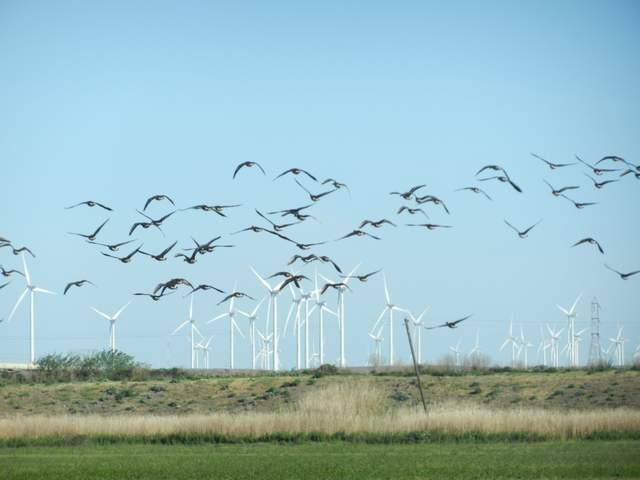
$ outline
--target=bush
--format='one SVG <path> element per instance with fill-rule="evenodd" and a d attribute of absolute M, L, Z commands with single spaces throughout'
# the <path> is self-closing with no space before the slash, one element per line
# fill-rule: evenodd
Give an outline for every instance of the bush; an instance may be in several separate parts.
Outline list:
<path fill-rule="evenodd" d="M 69 381 L 75 379 L 83 379 L 126 380 L 145 375 L 147 367 L 135 361 L 134 357 L 120 351 L 105 350 L 84 357 L 70 354 L 51 354 L 40 358 L 37 363 L 37 367 L 40 379 L 47 380 Z"/>

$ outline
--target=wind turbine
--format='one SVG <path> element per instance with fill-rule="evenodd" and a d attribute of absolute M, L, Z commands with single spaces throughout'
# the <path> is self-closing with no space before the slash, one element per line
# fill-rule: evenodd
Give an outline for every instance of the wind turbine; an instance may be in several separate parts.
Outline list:
<path fill-rule="evenodd" d="M 518 344 L 517 339 L 513 334 L 513 323 L 510 319 L 509 327 L 509 331 L 508 335 L 499 350 L 502 351 L 510 342 L 512 349 L 512 360 L 511 364 L 512 368 L 515 368 L 516 362 L 516 352 Z"/>
<path fill-rule="evenodd" d="M 385 306 L 375 323 L 371 331 L 374 331 L 386 313 L 388 313 L 389 323 L 389 365 L 394 365 L 394 332 L 393 313 L 395 310 L 409 313 L 406 309 L 401 308 L 392 303 L 388 289 L 386 275 L 383 275 L 383 279 L 385 298 Z"/>
<path fill-rule="evenodd" d="M 182 322 L 171 334 L 174 335 L 183 328 L 188 325 L 190 325 L 190 332 L 191 354 L 191 367 L 193 370 L 196 366 L 196 342 L 194 334 L 196 333 L 202 337 L 203 337 L 201 333 L 195 324 L 195 321 L 193 317 L 193 302 L 195 296 L 191 295 L 188 315 L 187 319 Z"/>
<path fill-rule="evenodd" d="M 324 313 L 326 312 L 338 318 L 338 314 L 327 307 L 326 306 L 326 301 L 321 299 L 320 292 L 318 285 L 318 275 L 316 269 L 315 276 L 315 289 L 313 292 L 315 296 L 315 300 L 313 309 L 318 308 L 319 310 L 319 359 L 320 365 L 324 365 Z"/>
<path fill-rule="evenodd" d="M 580 361 L 579 348 L 580 343 L 582 340 L 582 334 L 586 332 L 589 328 L 585 328 L 575 333 L 574 337 L 575 341 L 575 356 L 576 366 L 579 366 Z"/>
<path fill-rule="evenodd" d="M 268 370 L 270 367 L 269 362 L 270 346 L 272 342 L 273 334 L 274 333 L 264 336 L 260 330 L 256 329 L 256 333 L 257 333 L 261 341 L 261 348 L 257 356 L 261 361 L 261 368 L 264 370 Z"/>
<path fill-rule="evenodd" d="M 202 351 L 203 352 L 204 360 L 204 367 L 205 369 L 209 369 L 209 358 L 210 346 L 211 342 L 214 337 L 212 336 L 205 342 L 204 343 L 204 339 L 196 345 L 196 348 Z"/>
<path fill-rule="evenodd" d="M 470 351 L 468 355 L 470 359 L 475 355 L 475 356 L 479 356 L 481 352 L 480 353 L 479 334 L 479 329 L 477 329 L 476 334 L 476 340 L 474 346 Z"/>
<path fill-rule="evenodd" d="M 124 310 L 125 310 L 131 302 L 131 300 L 112 315 L 110 316 L 103 312 L 93 307 L 91 307 L 92 310 L 110 322 L 109 329 L 109 348 L 112 353 L 116 350 L 115 331 L 115 323 Z"/>
<path fill-rule="evenodd" d="M 417 338 L 417 363 L 422 364 L 421 356 L 422 348 L 422 333 L 424 325 L 422 318 L 426 312 L 431 308 L 428 305 L 416 319 L 411 312 L 408 312 L 409 316 L 414 328 L 414 334 Z"/>
<path fill-rule="evenodd" d="M 628 340 L 623 337 L 622 333 L 623 331 L 623 327 L 619 327 L 617 337 L 608 339 L 611 341 L 615 349 L 617 366 L 621 367 L 624 366 L 625 361 L 624 358 L 624 343 Z"/>
<path fill-rule="evenodd" d="M 381 366 L 382 350 L 382 340 L 383 342 L 382 331 L 385 325 L 382 325 L 376 334 L 369 332 L 368 334 L 370 338 L 374 341 L 375 347 L 375 366 Z"/>
<path fill-rule="evenodd" d="M 461 341 L 459 340 L 455 347 L 450 346 L 449 349 L 454 353 L 455 357 L 455 367 L 458 368 L 460 367 L 460 345 Z"/>
<path fill-rule="evenodd" d="M 229 367 L 232 371 L 234 368 L 234 350 L 235 346 L 234 335 L 234 331 L 237 330 L 240 335 L 245 338 L 241 330 L 237 324 L 235 320 L 238 311 L 235 307 L 234 299 L 236 298 L 232 297 L 229 303 L 229 309 L 228 311 L 213 318 L 206 323 L 211 323 L 216 321 L 225 317 L 229 317 L 230 341 L 230 354 Z M 234 286 L 234 291 L 236 290 L 236 286 Z"/>
<path fill-rule="evenodd" d="M 302 369 L 301 349 L 301 336 L 302 332 L 301 311 L 303 297 L 301 296 L 296 297 L 295 292 L 290 284 L 289 287 L 292 297 L 292 302 L 288 311 L 286 318 L 283 332 L 283 336 L 285 336 L 291 315 L 295 308 L 295 319 L 293 324 L 293 328 L 295 332 L 296 342 L 296 369 L 298 370 Z"/>
<path fill-rule="evenodd" d="M 267 290 L 269 292 L 270 298 L 268 305 L 267 320 L 267 325 L 268 325 L 270 318 L 271 313 L 272 327 L 272 336 L 273 348 L 272 355 L 273 371 L 279 371 L 280 369 L 279 360 L 278 339 L 279 341 L 277 329 L 278 327 L 277 322 L 278 318 L 277 313 L 277 296 L 280 292 L 280 288 L 282 282 L 273 287 L 251 267 L 250 267 L 252 271 L 261 283 Z"/>
<path fill-rule="evenodd" d="M 54 295 L 56 293 L 39 287 L 32 283 L 30 275 L 27 267 L 24 252 L 22 255 L 22 259 L 24 271 L 24 275 L 26 282 L 26 288 L 19 297 L 10 314 L 8 317 L 7 322 L 11 320 L 17 309 L 27 293 L 30 293 L 30 305 L 29 328 L 29 357 L 30 365 L 35 364 L 35 330 L 34 307 L 34 297 L 36 293 L 44 293 Z"/>
<path fill-rule="evenodd" d="M 534 346 L 533 344 L 526 340 L 524 335 L 522 325 L 520 329 L 521 331 L 521 335 L 520 337 L 521 341 L 519 347 L 519 351 L 522 350 L 524 351 L 524 369 L 526 370 L 528 367 L 528 349 Z"/>
<path fill-rule="evenodd" d="M 537 353 L 538 357 L 541 351 L 543 355 L 543 366 L 547 368 L 548 361 L 547 350 L 551 349 L 551 345 L 550 341 L 545 338 L 542 325 L 540 325 L 540 341 L 538 345 Z"/>
<path fill-rule="evenodd" d="M 559 368 L 559 340 L 564 328 L 558 330 L 552 329 L 547 323 L 547 328 L 549 332 L 550 336 L 551 354 L 551 360 L 553 368 Z"/>
<path fill-rule="evenodd" d="M 256 354 L 255 347 L 256 349 L 255 326 L 255 322 L 257 318 L 257 313 L 261 306 L 265 298 L 263 297 L 250 314 L 238 309 L 238 313 L 242 315 L 248 319 L 249 323 L 249 333 L 251 345 L 252 369 L 255 369 L 256 358 Z"/>
<path fill-rule="evenodd" d="M 339 363 L 339 367 L 343 368 L 346 367 L 345 350 L 345 343 L 344 339 L 345 335 L 345 311 L 344 294 L 347 287 L 341 286 L 338 290 L 338 302 L 339 326 L 340 348 Z M 347 285 L 361 264 L 357 264 L 349 273 L 343 281 L 344 285 Z M 320 275 L 324 280 L 330 283 L 334 283 L 332 281 L 322 275 Z"/>
<path fill-rule="evenodd" d="M 577 365 L 577 359 L 575 353 L 575 330 L 576 308 L 577 304 L 582 296 L 581 292 L 570 309 L 566 309 L 557 304 L 559 310 L 567 316 L 568 327 L 567 338 L 568 351 L 569 363 L 569 367 L 573 367 Z"/>

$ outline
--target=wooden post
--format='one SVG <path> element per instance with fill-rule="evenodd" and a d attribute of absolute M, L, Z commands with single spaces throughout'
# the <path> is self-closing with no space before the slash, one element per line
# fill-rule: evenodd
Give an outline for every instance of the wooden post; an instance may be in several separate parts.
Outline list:
<path fill-rule="evenodd" d="M 416 377 L 417 384 L 420 395 L 425 413 L 427 413 L 427 407 L 421 382 L 419 374 L 418 366 L 416 360 L 412 339 L 409 327 L 409 319 L 405 317 L 404 321 L 408 338 L 410 348 Z"/>

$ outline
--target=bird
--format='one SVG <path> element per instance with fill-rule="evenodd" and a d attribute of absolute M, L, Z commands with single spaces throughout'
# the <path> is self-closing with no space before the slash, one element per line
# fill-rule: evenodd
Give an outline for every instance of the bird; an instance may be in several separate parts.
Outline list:
<path fill-rule="evenodd" d="M 272 225 L 274 231 L 277 232 L 281 231 L 288 227 L 301 223 L 300 221 L 282 224 L 277 224 L 275 223 L 259 211 L 260 210 L 255 209 L 256 213 Z"/>
<path fill-rule="evenodd" d="M 578 209 L 582 209 L 587 206 L 597 205 L 597 202 L 577 202 L 566 196 L 567 195 L 562 194 L 561 196 L 573 203 L 576 208 Z"/>
<path fill-rule="evenodd" d="M 297 260 L 301 260 L 304 263 L 310 263 L 310 262 L 318 260 L 318 258 L 315 254 L 311 254 L 306 256 L 298 255 L 300 254 L 296 254 L 291 257 L 287 264 L 290 265 L 294 264 Z"/>
<path fill-rule="evenodd" d="M 601 182 L 599 182 L 595 179 L 589 175 L 585 173 L 584 175 L 589 178 L 597 189 L 601 189 L 606 185 L 610 183 L 618 182 L 619 180 L 620 179 L 615 179 L 605 180 Z"/>
<path fill-rule="evenodd" d="M 87 284 L 95 286 L 95 284 L 94 283 L 90 281 L 85 279 L 86 280 L 82 280 L 70 282 L 65 286 L 64 290 L 63 295 L 66 295 L 69 289 L 74 286 L 77 287 L 81 287 Z"/>
<path fill-rule="evenodd" d="M 452 321 L 448 321 L 442 324 L 434 326 L 429 327 L 425 326 L 424 328 L 428 330 L 432 329 L 441 328 L 447 327 L 453 329 L 453 328 L 457 328 L 458 324 L 466 320 L 472 316 L 471 314 L 460 319 Z"/>
<path fill-rule="evenodd" d="M 33 258 L 37 257 L 35 255 L 28 247 L 24 246 L 19 248 L 15 248 L 12 244 L 8 243 L 3 243 L 5 244 L 0 244 L 0 248 L 6 247 L 10 247 L 12 249 L 12 253 L 17 256 L 18 255 L 23 252 L 29 253 Z"/>
<path fill-rule="evenodd" d="M 639 169 L 636 171 L 632 169 L 627 169 L 620 174 L 620 178 L 621 177 L 625 176 L 631 173 L 632 175 L 633 173 L 636 178 L 636 179 L 640 179 L 640 169 Z"/>
<path fill-rule="evenodd" d="M 157 284 L 153 291 L 153 295 L 160 291 L 160 294 L 164 294 L 165 289 L 175 290 L 181 285 L 187 286 L 193 289 L 193 285 L 187 280 L 183 278 L 173 278 L 166 282 Z"/>
<path fill-rule="evenodd" d="M 161 299 L 162 297 L 170 295 L 175 292 L 171 292 L 164 294 L 159 294 L 139 293 L 135 293 L 132 295 L 139 296 L 146 296 L 150 297 L 153 301 L 157 301 Z"/>
<path fill-rule="evenodd" d="M 523 239 L 527 238 L 529 232 L 536 226 L 542 221 L 540 220 L 531 226 L 526 229 L 522 231 L 520 231 L 506 220 L 504 220 L 505 224 L 515 231 L 520 238 Z"/>
<path fill-rule="evenodd" d="M 288 240 L 295 244 L 299 249 L 304 250 L 308 250 L 315 246 L 317 246 L 322 245 L 326 243 L 326 241 L 311 243 L 301 243 L 294 241 L 290 239 L 286 239 Z"/>
<path fill-rule="evenodd" d="M 575 189 L 579 189 L 579 186 L 566 186 L 559 189 L 555 189 L 548 181 L 544 180 L 543 180 L 549 187 L 551 189 L 551 193 L 555 196 L 557 197 L 561 195 L 564 191 Z"/>
<path fill-rule="evenodd" d="M 87 243 L 98 245 L 105 247 L 109 250 L 113 252 L 115 252 L 119 250 L 119 248 L 130 243 L 137 241 L 136 239 L 132 239 L 127 241 L 113 244 L 107 244 L 93 241 L 89 240 L 86 240 Z"/>
<path fill-rule="evenodd" d="M 226 292 L 212 285 L 206 284 L 201 284 L 191 289 L 193 290 L 187 294 L 187 296 L 192 294 L 196 292 L 197 291 L 205 291 L 214 290 L 218 292 L 219 293 L 223 294 Z"/>
<path fill-rule="evenodd" d="M 313 203 L 304 206 L 290 209 L 286 209 L 277 211 L 267 212 L 267 214 L 272 215 L 279 214 L 283 217 L 290 215 L 295 216 L 301 212 L 301 211 L 313 206 Z"/>
<path fill-rule="evenodd" d="M 89 234 L 84 234 L 71 232 L 67 232 L 70 234 L 79 236 L 88 239 L 86 240 L 94 241 L 99 233 L 109 220 L 110 219 L 106 219 L 93 233 Z"/>
<path fill-rule="evenodd" d="M 327 184 L 331 184 L 335 189 L 342 189 L 342 188 L 346 189 L 350 196 L 351 194 L 349 187 L 344 183 L 338 181 L 332 178 L 328 178 L 321 183 L 323 185 Z"/>
<path fill-rule="evenodd" d="M 632 164 L 631 164 L 623 158 L 619 156 L 615 155 L 606 155 L 608 156 L 604 156 L 596 162 L 596 165 L 604 161 L 622 162 L 624 164 L 632 166 Z"/>
<path fill-rule="evenodd" d="M 488 200 L 492 200 L 492 198 L 483 190 L 477 187 L 473 186 L 469 187 L 466 187 L 460 188 L 454 191 L 470 191 L 477 194 L 482 193 Z"/>
<path fill-rule="evenodd" d="M 7 286 L 11 283 L 11 281 L 7 281 L 9 282 L 6 282 L 0 285 L 0 289 L 2 289 Z"/>
<path fill-rule="evenodd" d="M 614 172 L 621 170 L 619 169 L 606 169 L 595 167 L 582 160 L 579 156 L 575 155 L 576 159 L 591 169 L 595 175 L 599 176 L 603 174 L 603 173 Z"/>
<path fill-rule="evenodd" d="M 0 274 L 5 277 L 9 277 L 14 273 L 16 273 L 23 276 L 24 278 L 24 274 L 23 273 L 19 271 L 14 269 L 10 270 L 5 270 L 5 268 L 4 267 L 0 265 Z"/>
<path fill-rule="evenodd" d="M 429 230 L 433 230 L 439 228 L 452 228 L 452 226 L 448 225 L 433 224 L 429 223 L 426 223 L 422 224 L 406 224 L 406 226 L 419 227 L 423 227 L 428 229 Z"/>
<path fill-rule="evenodd" d="M 325 196 L 337 191 L 337 188 L 316 194 L 311 193 L 308 189 L 301 184 L 296 178 L 295 181 L 309 196 L 311 200 L 311 201 L 316 202 L 318 201 Z"/>
<path fill-rule="evenodd" d="M 254 298 L 247 294 L 243 292 L 236 291 L 226 296 L 224 299 L 217 303 L 218 306 L 226 302 L 232 298 L 238 298 L 236 299 L 243 298 L 247 298 L 252 300 L 256 300 Z"/>
<path fill-rule="evenodd" d="M 441 205 L 444 209 L 447 214 L 451 214 L 450 213 L 447 207 L 443 201 L 437 197 L 432 195 L 426 195 L 424 196 L 415 198 L 416 203 L 421 204 L 431 202 L 435 204 L 436 205 Z"/>
<path fill-rule="evenodd" d="M 598 241 L 590 237 L 588 237 L 580 240 L 573 244 L 572 247 L 574 247 L 582 244 L 587 243 L 594 245 L 597 247 L 601 254 L 604 254 L 604 251 Z"/>
<path fill-rule="evenodd" d="M 146 255 L 153 259 L 157 261 L 165 261 L 167 260 L 166 255 L 174 248 L 177 243 L 177 241 L 175 241 L 175 242 L 158 254 L 156 255 L 151 254 L 147 252 L 140 250 L 139 254 L 140 253 Z"/>
<path fill-rule="evenodd" d="M 294 283 L 299 290 L 300 288 L 300 284 L 299 282 L 304 279 L 309 280 L 307 276 L 301 275 L 292 275 L 280 284 L 278 291 L 282 291 L 283 287 L 284 288 L 291 283 Z"/>
<path fill-rule="evenodd" d="M 574 163 L 568 163 L 560 164 L 551 162 L 541 157 L 534 153 L 531 153 L 532 156 L 542 161 L 548 165 L 551 170 L 564 167 L 569 166 L 575 165 L 575 161 Z"/>
<path fill-rule="evenodd" d="M 192 236 L 192 239 L 196 246 L 195 248 L 184 249 L 184 251 L 191 251 L 196 250 L 199 254 L 203 255 L 206 253 L 211 253 L 217 248 L 231 248 L 236 246 L 234 245 L 223 245 L 217 244 L 219 245 L 213 244 L 222 237 L 218 236 L 214 238 L 203 244 L 199 244 Z"/>
<path fill-rule="evenodd" d="M 133 257 L 139 252 L 142 247 L 142 245 L 141 245 L 133 251 L 127 255 L 123 257 L 118 257 L 101 251 L 102 255 L 112 258 L 116 259 L 123 263 L 130 263 Z"/>
<path fill-rule="evenodd" d="M 191 255 L 187 255 L 183 253 L 176 253 L 173 258 L 177 258 L 182 257 L 184 262 L 189 263 L 187 264 L 192 264 L 196 263 L 196 258 L 198 253 L 198 249 L 194 249 Z"/>
<path fill-rule="evenodd" d="M 405 192 L 397 192 L 399 191 L 390 192 L 390 195 L 398 195 L 402 198 L 406 200 L 410 200 L 413 196 L 416 191 L 418 190 L 426 187 L 426 184 L 416 186 L 412 187 L 407 191 Z"/>
<path fill-rule="evenodd" d="M 175 210 L 167 214 L 156 220 L 153 219 L 144 213 L 138 210 L 136 210 L 139 214 L 143 215 L 150 223 L 161 231 L 160 227 L 165 220 L 171 216 L 177 212 Z"/>
<path fill-rule="evenodd" d="M 297 176 L 298 175 L 302 173 L 306 175 L 311 179 L 317 182 L 317 178 L 304 169 L 296 168 L 294 168 L 296 167 L 286 170 L 274 178 L 274 180 L 275 180 L 289 173 L 290 173 Z"/>
<path fill-rule="evenodd" d="M 317 257 L 317 260 L 323 263 L 328 263 L 332 265 L 335 269 L 337 272 L 342 273 L 342 271 L 338 265 L 337 265 L 330 257 L 323 255 Z"/>
<path fill-rule="evenodd" d="M 622 273 L 612 268 L 606 264 L 605 263 L 605 267 L 610 270 L 616 273 L 620 276 L 622 280 L 626 280 L 630 277 L 636 274 L 640 273 L 640 270 L 633 271 L 628 273 Z"/>
<path fill-rule="evenodd" d="M 348 276 L 340 275 L 340 277 L 345 279 L 347 280 L 351 278 L 355 278 L 359 280 L 361 282 L 367 282 L 370 277 L 380 272 L 382 270 L 380 269 L 373 272 L 363 275 L 354 275 Z"/>
<path fill-rule="evenodd" d="M 414 215 L 418 213 L 422 213 L 428 220 L 430 218 L 429 217 L 427 213 L 421 208 L 413 208 L 406 206 L 402 206 L 398 209 L 397 214 L 401 214 L 406 210 L 409 214 Z"/>
<path fill-rule="evenodd" d="M 147 207 L 149 206 L 151 202 L 156 201 L 168 200 L 171 204 L 175 206 L 175 204 L 173 200 L 168 196 L 163 194 L 157 194 L 159 195 L 154 195 L 148 198 L 145 203 L 143 210 L 144 211 L 146 211 Z"/>
<path fill-rule="evenodd" d="M 338 290 L 341 290 L 345 288 L 350 290 L 351 291 L 353 290 L 346 283 L 342 282 L 338 282 L 336 283 L 325 283 L 320 292 L 320 295 L 322 295 L 330 288 Z"/>
<path fill-rule="evenodd" d="M 510 179 L 510 178 L 505 171 L 505 175 L 501 175 L 484 178 L 478 179 L 480 181 L 486 181 L 494 179 L 496 179 L 503 183 L 509 183 L 510 186 L 515 190 L 520 193 L 522 193 L 522 189 Z"/>
<path fill-rule="evenodd" d="M 83 205 L 85 205 L 89 207 L 100 207 L 108 211 L 112 211 L 112 208 L 109 207 L 101 203 L 95 201 L 89 200 L 88 201 L 80 202 L 78 203 L 64 208 L 66 209 L 70 209 Z"/>
<path fill-rule="evenodd" d="M 362 221 L 358 227 L 358 229 L 361 229 L 368 225 L 370 225 L 375 228 L 379 228 L 383 226 L 384 224 L 388 224 L 396 228 L 396 224 L 395 224 L 391 221 L 387 219 L 383 219 L 376 221 L 366 219 Z"/>
<path fill-rule="evenodd" d="M 216 213 L 221 216 L 226 217 L 224 213 L 224 209 L 238 207 L 242 206 L 241 204 L 225 205 L 211 205 L 201 204 L 197 205 L 180 210 L 183 211 L 190 210 L 192 209 L 197 210 L 201 210 L 206 212 L 210 212 L 212 211 Z"/>
<path fill-rule="evenodd" d="M 235 168 L 232 179 L 236 179 L 235 178 L 239 171 L 243 168 L 257 167 L 262 171 L 263 175 L 266 175 L 266 173 L 262 166 L 256 162 L 250 161 L 246 161 L 241 163 Z"/>
<path fill-rule="evenodd" d="M 336 241 L 352 237 L 360 237 L 367 236 L 373 239 L 377 240 L 381 240 L 381 238 L 359 229 L 356 229 L 351 232 L 337 239 Z"/>
<path fill-rule="evenodd" d="M 479 169 L 478 172 L 474 175 L 477 176 L 481 173 L 487 170 L 497 171 L 497 172 L 501 171 L 505 173 L 506 176 L 506 172 L 501 166 L 497 165 L 486 165 Z"/>
<path fill-rule="evenodd" d="M 142 227 L 143 229 L 147 229 L 153 225 L 151 222 L 135 222 L 132 226 L 129 231 L 129 235 L 130 237 L 137 228 L 138 227 Z M 162 231 L 161 227 L 156 227 L 159 229 Z"/>

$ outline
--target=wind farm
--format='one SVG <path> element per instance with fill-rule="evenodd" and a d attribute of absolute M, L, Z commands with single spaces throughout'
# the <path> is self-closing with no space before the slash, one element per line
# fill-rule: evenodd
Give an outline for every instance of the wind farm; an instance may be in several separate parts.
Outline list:
<path fill-rule="evenodd" d="M 0 50 L 7 74 L 2 76 L 0 234 L 0 465 L 9 478 L 490 478 L 639 478 L 637 455 L 640 436 L 640 260 L 638 108 L 638 8 L 630 3 L 541 5 L 437 4 L 228 4 L 115 5 L 8 3 L 1 8 Z"/>

